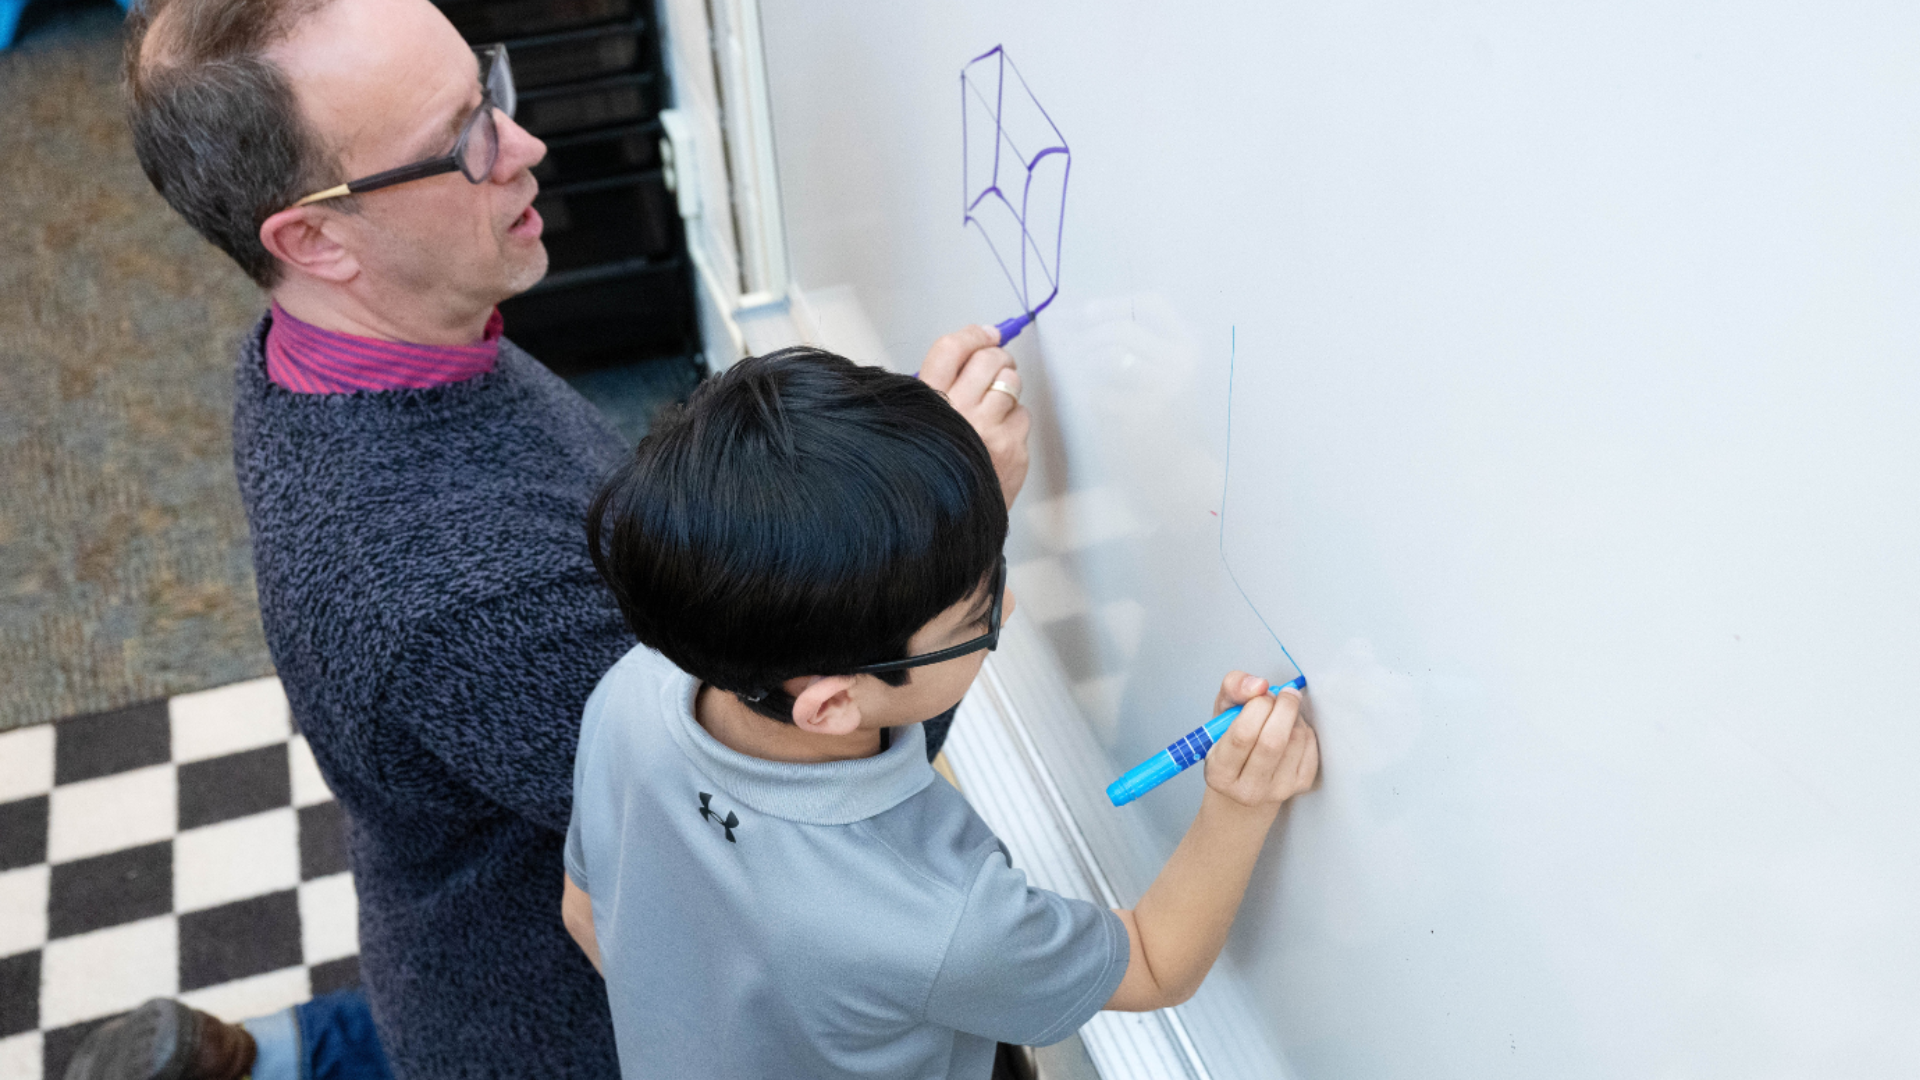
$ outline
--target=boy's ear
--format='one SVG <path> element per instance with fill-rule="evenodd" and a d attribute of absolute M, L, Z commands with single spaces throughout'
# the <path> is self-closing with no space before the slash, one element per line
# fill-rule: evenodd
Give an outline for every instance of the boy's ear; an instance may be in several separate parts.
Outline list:
<path fill-rule="evenodd" d="M 852 676 L 811 676 L 789 681 L 786 690 L 794 696 L 793 721 L 801 730 L 817 734 L 844 735 L 855 731 L 860 727 L 861 714 L 851 692 L 855 682 Z"/>

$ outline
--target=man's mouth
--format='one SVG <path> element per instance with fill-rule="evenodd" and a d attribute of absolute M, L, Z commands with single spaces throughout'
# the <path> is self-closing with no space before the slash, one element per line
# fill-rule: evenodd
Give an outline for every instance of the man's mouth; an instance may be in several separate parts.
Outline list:
<path fill-rule="evenodd" d="M 507 231 L 510 236 L 526 239 L 537 239 L 541 236 L 544 225 L 542 217 L 531 204 L 511 223 Z"/>

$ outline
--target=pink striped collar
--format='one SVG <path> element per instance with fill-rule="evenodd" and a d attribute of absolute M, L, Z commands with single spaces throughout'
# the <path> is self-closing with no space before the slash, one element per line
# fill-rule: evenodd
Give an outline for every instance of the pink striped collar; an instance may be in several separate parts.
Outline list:
<path fill-rule="evenodd" d="M 271 309 L 272 321 L 265 340 L 267 375 L 274 384 L 295 393 L 321 394 L 425 388 L 467 380 L 494 370 L 504 320 L 496 307 L 478 344 L 462 346 L 429 346 L 379 340 L 319 328 L 291 316 L 275 302 Z"/>

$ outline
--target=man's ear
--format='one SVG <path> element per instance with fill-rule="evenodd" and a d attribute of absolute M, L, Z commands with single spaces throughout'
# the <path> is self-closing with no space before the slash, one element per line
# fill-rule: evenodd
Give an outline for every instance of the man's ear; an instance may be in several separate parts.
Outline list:
<path fill-rule="evenodd" d="M 860 710 L 851 693 L 855 681 L 853 676 L 812 676 L 790 681 L 786 689 L 795 697 L 793 716 L 794 724 L 804 731 L 817 734 L 843 735 L 850 734 L 859 728 L 861 717 Z"/>
<path fill-rule="evenodd" d="M 357 259 L 337 238 L 337 216 L 317 206 L 292 208 L 273 214 L 262 223 L 259 235 L 262 244 L 276 259 L 307 275 L 334 283 L 342 283 L 355 277 L 360 271 Z"/>

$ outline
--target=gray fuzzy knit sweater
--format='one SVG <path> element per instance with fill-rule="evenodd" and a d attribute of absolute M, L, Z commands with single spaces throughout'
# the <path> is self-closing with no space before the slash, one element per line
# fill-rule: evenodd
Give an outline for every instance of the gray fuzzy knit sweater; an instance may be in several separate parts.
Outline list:
<path fill-rule="evenodd" d="M 584 514 L 598 483 L 628 454 L 623 442 L 583 398 L 504 338 L 494 373 L 431 389 L 333 395 L 294 394 L 269 383 L 264 369 L 265 317 L 241 345 L 233 442 L 242 497 L 249 518 L 263 625 L 295 719 L 349 819 L 350 856 L 359 900 L 362 974 L 396 1080 L 617 1078 L 619 1074 L 604 984 L 566 933 L 559 915 L 574 758 L 584 703 L 603 674 L 635 644 L 585 552 Z M 926 723 L 927 753 L 936 754 L 953 719 L 952 711 Z"/>
<path fill-rule="evenodd" d="M 398 1080 L 616 1078 L 618 1070 L 604 984 L 565 932 L 559 914 L 572 766 L 584 702 L 602 674 L 635 643 L 585 553 L 582 518 L 597 484 L 626 454 L 623 442 L 586 402 L 529 356 L 503 339 L 494 373 L 431 389 L 333 395 L 295 395 L 269 383 L 264 372 L 264 318 L 241 347 L 234 435 L 236 466 L 251 529 L 259 597 L 267 639 L 296 720 L 349 819 L 350 853 L 360 904 L 361 968 L 384 1045 Z"/>

